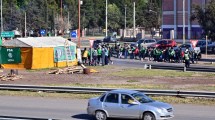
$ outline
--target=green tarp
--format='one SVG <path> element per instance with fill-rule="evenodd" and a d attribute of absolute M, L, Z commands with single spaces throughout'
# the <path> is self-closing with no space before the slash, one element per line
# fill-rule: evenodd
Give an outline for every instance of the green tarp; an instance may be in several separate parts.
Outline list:
<path fill-rule="evenodd" d="M 0 64 L 6 64 L 17 63 L 21 63 L 21 53 L 20 48 L 10 48 L 0 47 Z"/>

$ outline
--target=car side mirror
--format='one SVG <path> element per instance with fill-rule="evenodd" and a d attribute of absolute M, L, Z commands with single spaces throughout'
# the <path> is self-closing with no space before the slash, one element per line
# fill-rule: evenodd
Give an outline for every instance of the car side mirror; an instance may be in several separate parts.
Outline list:
<path fill-rule="evenodd" d="M 134 105 L 138 105 L 139 103 L 135 101 L 131 102 L 130 104 Z"/>
<path fill-rule="evenodd" d="M 133 100 L 129 100 L 128 103 L 134 105 L 140 104 L 139 103 Z"/>

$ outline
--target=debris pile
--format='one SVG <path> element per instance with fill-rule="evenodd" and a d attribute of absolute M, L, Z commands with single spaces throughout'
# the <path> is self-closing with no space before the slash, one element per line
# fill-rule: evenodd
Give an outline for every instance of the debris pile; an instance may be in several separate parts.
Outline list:
<path fill-rule="evenodd" d="M 20 75 L 12 74 L 9 74 L 5 75 L 0 75 L 0 80 L 3 81 L 13 81 L 18 79 L 22 79 L 22 76 Z"/>
<path fill-rule="evenodd" d="M 20 79 L 22 79 L 22 76 L 18 75 L 13 75 L 7 74 L 9 75 L 0 75 L 0 80 L 3 81 L 10 81 L 8 80 L 12 81 Z"/>
<path fill-rule="evenodd" d="M 87 68 L 82 64 L 79 66 L 72 66 L 64 68 L 58 68 L 53 70 L 47 73 L 50 74 L 67 74 L 82 73 L 87 74 L 92 73 L 99 72 L 93 69 Z"/>
<path fill-rule="evenodd" d="M 76 66 L 72 66 L 70 67 L 62 68 L 58 68 L 49 72 L 49 74 L 70 74 L 77 73 L 82 71 L 84 70 L 80 67 Z"/>

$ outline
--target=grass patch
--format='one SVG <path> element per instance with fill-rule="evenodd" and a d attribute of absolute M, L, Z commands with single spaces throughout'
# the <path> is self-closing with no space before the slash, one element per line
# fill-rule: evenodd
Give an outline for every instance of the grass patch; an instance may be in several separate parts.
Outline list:
<path fill-rule="evenodd" d="M 206 63 L 203 64 L 208 65 L 215 66 L 215 62 L 213 62 L 213 64 L 210 62 Z"/>
<path fill-rule="evenodd" d="M 139 83 L 135 84 L 85 84 L 78 83 L 74 84 L 63 84 L 59 85 L 58 83 L 58 85 L 54 84 L 50 84 L 50 86 L 63 86 L 78 87 L 91 87 L 95 88 L 93 87 L 98 88 L 106 88 L 121 89 L 119 88 L 124 89 L 171 89 L 166 85 L 162 85 L 146 84 L 137 84 Z"/>
<path fill-rule="evenodd" d="M 205 98 L 182 98 L 178 97 L 166 96 L 152 96 L 153 99 L 156 100 L 165 102 L 173 104 L 194 104 L 209 105 L 215 105 L 215 99 L 209 98 L 211 99 L 207 98 L 209 99 Z"/>
<path fill-rule="evenodd" d="M 215 91 L 215 85 L 205 85 L 203 86 L 197 86 L 188 88 L 188 90 L 197 91 L 201 90 L 204 91 Z"/>
<path fill-rule="evenodd" d="M 119 76 L 128 77 L 152 77 L 156 76 L 169 77 L 182 77 L 180 76 L 187 77 L 199 76 L 204 77 L 214 77 L 215 75 L 214 73 L 207 73 L 191 72 L 184 72 L 180 71 L 164 70 L 154 70 L 138 69 L 124 69 L 123 71 L 119 71 L 114 73 L 111 73 L 111 75 Z"/>
<path fill-rule="evenodd" d="M 110 69 L 114 69 L 115 67 L 116 66 L 112 66 L 108 65 L 104 66 L 96 65 L 98 66 L 88 66 L 88 68 L 96 69 L 97 70 Z"/>
<path fill-rule="evenodd" d="M 126 81 L 134 84 L 83 84 L 79 83 L 71 84 L 49 84 L 49 86 L 59 86 L 76 87 L 84 87 L 101 88 L 105 88 L 122 89 L 151 89 L 168 90 L 176 90 L 174 89 L 170 87 L 172 86 L 166 85 L 150 84 L 141 84 L 137 83 L 140 81 L 134 80 L 130 80 Z M 196 91 L 213 91 L 214 93 L 215 89 L 215 85 L 206 85 L 202 86 L 198 85 L 199 86 L 192 86 L 184 88 L 182 88 L 176 89 L 179 90 Z"/>
<path fill-rule="evenodd" d="M 22 96 L 39 97 L 57 98 L 61 98 L 78 99 L 88 99 L 93 97 L 97 97 L 101 95 L 101 94 L 93 94 L 70 93 L 55 93 L 41 92 L 37 92 L 19 91 L 7 91 L 1 90 L 0 93 L 1 96 Z M 152 98 L 155 100 L 156 100 L 169 103 L 172 104 L 193 104 L 210 105 L 215 105 L 215 99 L 196 98 L 183 98 L 167 96 L 149 96 Z"/>
<path fill-rule="evenodd" d="M 126 81 L 129 83 L 140 82 L 138 80 L 130 80 Z"/>

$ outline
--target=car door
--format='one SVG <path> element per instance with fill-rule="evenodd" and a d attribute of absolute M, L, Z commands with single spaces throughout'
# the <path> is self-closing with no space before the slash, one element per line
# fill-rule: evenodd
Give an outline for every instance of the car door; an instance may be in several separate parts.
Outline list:
<path fill-rule="evenodd" d="M 138 104 L 132 104 L 128 101 L 135 101 L 135 99 L 134 99 L 129 95 L 125 94 L 121 94 L 120 99 L 120 111 L 119 109 L 120 116 L 128 118 L 139 118 L 140 114 L 140 105 Z"/>
<path fill-rule="evenodd" d="M 105 100 L 103 104 L 103 109 L 107 111 L 110 117 L 115 117 L 119 116 L 118 111 L 120 110 L 119 101 L 119 94 L 117 93 L 108 93 Z"/>
<path fill-rule="evenodd" d="M 145 42 L 145 46 L 148 46 L 150 40 L 146 39 Z"/>

